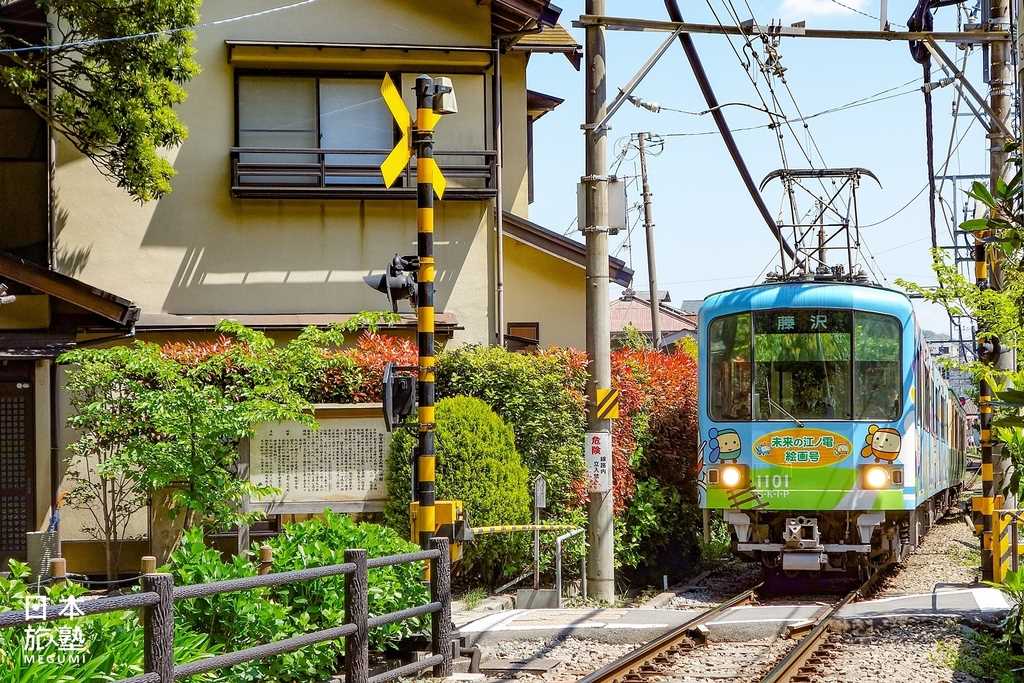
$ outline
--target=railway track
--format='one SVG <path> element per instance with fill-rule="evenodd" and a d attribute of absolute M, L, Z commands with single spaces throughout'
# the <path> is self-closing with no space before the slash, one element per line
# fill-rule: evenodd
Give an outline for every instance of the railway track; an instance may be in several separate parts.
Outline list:
<path fill-rule="evenodd" d="M 805 627 L 806 633 L 788 653 L 761 679 L 761 683 L 806 683 L 825 673 L 825 669 L 829 666 L 831 655 L 824 646 L 830 642 L 839 611 L 855 600 L 868 596 L 882 576 L 882 570 L 877 570 L 860 586 L 847 594 L 844 598 L 815 618 L 813 622 Z M 792 629 L 788 635 L 792 636 L 796 633 Z"/>
<path fill-rule="evenodd" d="M 759 584 L 702 613 L 610 663 L 580 679 L 577 683 L 604 683 L 641 681 L 652 674 L 658 676 L 657 665 L 675 654 L 693 649 L 695 645 L 694 630 L 736 606 L 750 602 L 763 584 Z"/>
<path fill-rule="evenodd" d="M 673 657 L 694 649 L 702 638 L 694 633 L 700 626 L 713 620 L 733 607 L 751 601 L 764 584 L 758 585 L 714 607 L 580 679 L 577 683 L 638 683 L 650 678 L 671 677 L 671 672 L 664 670 Z M 806 683 L 824 672 L 829 662 L 829 654 L 823 650 L 833 634 L 839 611 L 852 602 L 869 594 L 883 574 L 877 570 L 863 583 L 809 622 L 792 627 L 787 634 L 790 638 L 804 634 L 761 680 L 761 683 Z"/>

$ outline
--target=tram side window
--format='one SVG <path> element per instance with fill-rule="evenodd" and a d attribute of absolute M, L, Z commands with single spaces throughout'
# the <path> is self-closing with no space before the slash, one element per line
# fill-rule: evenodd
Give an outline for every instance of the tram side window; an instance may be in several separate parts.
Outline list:
<path fill-rule="evenodd" d="M 891 316 L 857 311 L 855 316 L 854 365 L 854 419 L 863 420 L 869 419 L 892 420 L 898 419 L 900 412 L 901 380 L 900 371 L 900 322 Z"/>
<path fill-rule="evenodd" d="M 851 311 L 820 309 L 778 309 L 755 313 L 755 417 L 762 420 L 811 419 L 848 420 L 851 416 L 851 379 L 850 375 L 851 327 Z"/>
<path fill-rule="evenodd" d="M 709 332 L 709 357 L 710 362 L 709 385 L 709 411 L 712 419 L 722 421 L 748 421 L 751 417 L 751 380 L 752 374 L 750 313 L 720 317 L 711 322 Z"/>

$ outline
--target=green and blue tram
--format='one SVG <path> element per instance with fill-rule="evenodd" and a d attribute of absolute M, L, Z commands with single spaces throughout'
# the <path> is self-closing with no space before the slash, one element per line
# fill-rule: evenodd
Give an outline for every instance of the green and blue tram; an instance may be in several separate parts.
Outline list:
<path fill-rule="evenodd" d="M 918 542 L 920 533 L 959 496 L 969 435 L 965 411 L 946 383 L 921 334 L 910 300 L 902 293 L 869 284 L 821 281 L 774 282 L 709 295 L 699 312 L 699 422 L 698 477 L 702 507 L 722 511 L 740 554 L 759 559 L 767 568 L 786 572 L 866 570 L 898 559 Z"/>

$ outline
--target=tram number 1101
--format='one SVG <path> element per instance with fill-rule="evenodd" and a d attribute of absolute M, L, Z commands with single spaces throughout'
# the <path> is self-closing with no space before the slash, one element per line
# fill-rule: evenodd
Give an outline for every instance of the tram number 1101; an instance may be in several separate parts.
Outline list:
<path fill-rule="evenodd" d="M 776 474 L 774 475 L 756 475 L 755 480 L 755 488 L 760 490 L 773 489 L 789 489 L 790 483 L 790 478 L 788 474 L 784 475 Z"/>

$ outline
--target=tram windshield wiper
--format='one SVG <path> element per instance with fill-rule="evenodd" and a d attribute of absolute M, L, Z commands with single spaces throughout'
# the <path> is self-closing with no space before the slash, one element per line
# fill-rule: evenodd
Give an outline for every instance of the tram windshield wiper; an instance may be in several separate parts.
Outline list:
<path fill-rule="evenodd" d="M 770 392 L 770 387 L 768 377 L 765 378 L 766 397 L 770 408 L 774 408 L 794 422 L 798 427 L 802 428 L 805 426 L 803 422 L 794 416 L 781 405 L 772 399 Z"/>

